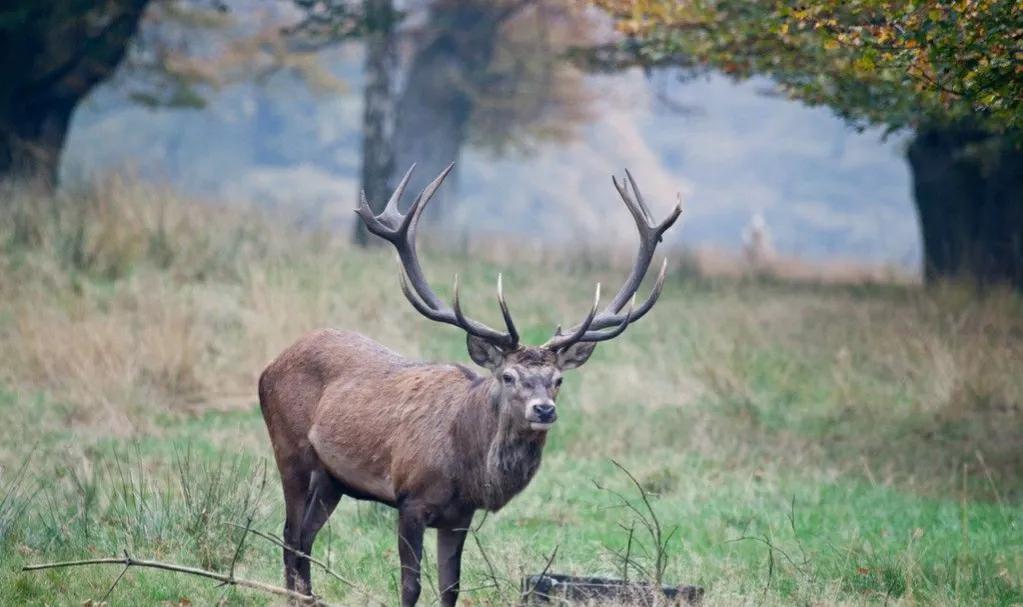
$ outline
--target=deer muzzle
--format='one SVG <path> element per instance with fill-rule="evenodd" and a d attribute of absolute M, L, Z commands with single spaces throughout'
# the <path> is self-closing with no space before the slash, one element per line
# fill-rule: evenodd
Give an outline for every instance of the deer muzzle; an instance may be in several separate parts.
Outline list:
<path fill-rule="evenodd" d="M 553 425 L 557 418 L 556 406 L 550 399 L 530 403 L 527 413 L 527 419 L 530 423 L 530 427 L 534 430 L 547 430 Z"/>

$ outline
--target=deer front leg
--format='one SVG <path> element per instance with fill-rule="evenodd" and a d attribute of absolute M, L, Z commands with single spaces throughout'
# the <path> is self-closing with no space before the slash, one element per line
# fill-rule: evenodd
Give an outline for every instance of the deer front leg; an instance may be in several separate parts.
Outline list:
<path fill-rule="evenodd" d="M 471 512 L 464 520 L 459 522 L 456 527 L 449 529 L 438 529 L 437 554 L 438 572 L 441 594 L 441 607 L 454 607 L 458 598 L 460 586 L 460 580 L 461 558 L 465 540 L 472 520 Z"/>
<path fill-rule="evenodd" d="M 419 597 L 421 589 L 420 580 L 420 568 L 423 538 L 425 529 L 425 521 L 420 509 L 409 505 L 399 504 L 398 531 L 399 554 L 401 566 L 402 594 L 402 607 L 414 607 Z"/>

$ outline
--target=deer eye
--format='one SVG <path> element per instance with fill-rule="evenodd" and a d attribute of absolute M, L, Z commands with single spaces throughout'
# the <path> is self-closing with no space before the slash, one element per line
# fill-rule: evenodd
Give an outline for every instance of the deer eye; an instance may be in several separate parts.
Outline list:
<path fill-rule="evenodd" d="M 503 384 L 507 386 L 512 386 L 515 382 L 515 375 L 510 372 L 503 372 L 502 377 Z"/>
<path fill-rule="evenodd" d="M 557 389 L 558 387 L 559 389 L 562 384 L 562 379 L 563 378 L 559 377 L 555 380 L 554 385 Z"/>

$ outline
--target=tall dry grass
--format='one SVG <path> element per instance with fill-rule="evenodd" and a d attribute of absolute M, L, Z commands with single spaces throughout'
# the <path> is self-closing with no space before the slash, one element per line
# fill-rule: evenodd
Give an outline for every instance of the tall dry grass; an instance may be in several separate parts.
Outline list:
<path fill-rule="evenodd" d="M 480 605 L 516 601 L 518 576 L 538 571 L 558 544 L 560 571 L 615 575 L 621 563 L 599 551 L 625 547 L 620 503 L 591 486 L 593 478 L 619 492 L 633 488 L 607 464 L 609 456 L 629 467 L 671 526 L 682 526 L 667 575 L 673 580 L 709 584 L 709 604 L 968 604 L 1020 596 L 1019 551 L 997 535 L 1013 528 L 1023 481 L 1023 302 L 1013 292 L 978 294 L 956 284 L 928 290 L 905 286 L 793 284 L 775 278 L 706 276 L 690 257 L 673 270 L 657 309 L 612 343 L 602 344 L 584 370 L 568 375 L 560 404 L 562 415 L 534 485 L 481 530 L 481 545 L 470 544 L 465 578 L 481 583 L 501 574 L 501 590 L 465 596 Z M 466 361 L 461 333 L 426 321 L 400 295 L 391 253 L 348 247 L 346 233 L 310 230 L 244 206 L 226 207 L 187 200 L 161 189 L 111 178 L 91 188 L 50 197 L 9 189 L 0 199 L 0 538 L 11 566 L 0 568 L 0 593 L 30 605 L 49 601 L 60 592 L 99 597 L 111 586 L 110 571 L 37 578 L 15 572 L 24 562 L 119 553 L 122 548 L 216 568 L 230 567 L 238 536 L 231 524 L 255 515 L 260 530 L 278 529 L 281 504 L 272 471 L 264 494 L 261 462 L 270 450 L 256 406 L 255 379 L 267 361 L 305 331 L 321 326 L 353 328 L 411 356 Z M 573 322 L 586 310 L 594 282 L 617 286 L 627 271 L 629 252 L 587 249 L 518 252 L 511 240 L 452 253 L 437 239 L 420 243 L 425 267 L 440 295 L 450 296 L 450 276 L 459 271 L 469 314 L 499 324 L 493 289 L 497 271 L 502 271 L 512 310 L 527 342 L 542 342 L 556 323 Z M 329 526 L 318 542 L 321 555 L 385 600 L 395 574 L 393 520 L 378 508 L 342 502 L 336 539 Z M 205 604 L 220 600 L 206 584 L 132 573 L 120 583 L 117 600 L 185 595 Z M 254 579 L 280 580 L 279 552 L 252 540 L 241 571 Z M 320 579 L 320 590 L 362 605 L 365 597 Z"/>
<path fill-rule="evenodd" d="M 672 274 L 657 310 L 611 345 L 602 346 L 568 395 L 589 426 L 567 449 L 579 454 L 628 452 L 635 442 L 675 444 L 681 434 L 689 447 L 711 458 L 770 459 L 795 465 L 824 457 L 829 465 L 877 479 L 906 482 L 946 475 L 964 461 L 999 482 L 1018 477 L 1023 455 L 1023 302 L 1013 293 L 978 294 L 954 285 L 928 291 L 902 286 L 828 286 L 701 277 L 689 263 Z M 183 199 L 163 189 L 112 178 L 93 187 L 50 197 L 9 189 L 0 208 L 0 339 L 3 345 L 0 381 L 22 392 L 39 394 L 62 405 L 56 423 L 98 435 L 131 435 L 159 429 L 161 416 L 255 406 L 255 379 L 268 360 L 304 332 L 320 326 L 352 327 L 414 357 L 464 358 L 461 338 L 420 319 L 401 298 L 390 253 L 349 247 L 346 233 L 301 229 L 251 208 L 217 206 Z M 587 305 L 594 281 L 617 286 L 629 257 L 586 249 L 569 255 L 550 250 L 530 257 L 474 250 L 471 259 L 443 253 L 439 241 L 422 243 L 427 269 L 442 295 L 451 275 L 459 271 L 466 285 L 464 302 L 470 313 L 497 322 L 492 286 L 497 270 L 504 271 L 512 307 L 528 342 L 543 341 L 555 323 L 575 321 Z M 622 410 L 647 411 L 610 433 L 602 421 Z M 646 414 L 676 416 L 651 434 Z"/>
<path fill-rule="evenodd" d="M 6 383 L 27 390 L 38 390 L 65 404 L 74 423 L 101 425 L 106 432 L 123 433 L 145 426 L 154 413 L 251 403 L 255 376 L 276 347 L 325 316 L 325 283 L 314 274 L 301 286 L 288 270 L 297 234 L 272 227 L 266 217 L 246 209 L 226 209 L 181 199 L 164 190 L 111 178 L 92 189 L 45 197 L 21 190 L 7 190 L 0 212 L 0 319 L 0 336 L 5 352 L 0 374 Z M 345 253 L 343 247 L 304 236 L 302 256 L 307 267 Z"/>

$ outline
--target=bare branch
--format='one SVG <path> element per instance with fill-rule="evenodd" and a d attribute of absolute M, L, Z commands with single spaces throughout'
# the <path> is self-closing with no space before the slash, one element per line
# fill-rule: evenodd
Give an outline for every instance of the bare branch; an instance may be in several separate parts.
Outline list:
<path fill-rule="evenodd" d="M 111 564 L 123 565 L 126 570 L 131 567 L 150 568 L 186 574 L 215 580 L 229 586 L 237 586 L 286 597 L 296 601 L 300 604 L 318 607 L 330 607 L 330 605 L 316 597 L 257 581 L 244 579 L 208 570 L 159 561 L 134 558 L 125 551 L 125 556 L 120 558 L 113 557 L 37 564 L 24 566 L 21 570 L 26 572 L 62 568 Z"/>
<path fill-rule="evenodd" d="M 312 556 L 285 544 L 281 539 L 256 529 L 249 528 L 249 533 L 268 541 L 285 550 L 307 559 L 312 563 L 320 567 L 324 572 L 340 582 L 354 589 L 364 593 L 368 597 L 373 598 L 365 591 L 359 588 L 357 584 L 343 577 L 322 561 Z M 235 523 L 226 523 L 229 525 L 238 528 L 243 528 Z"/>
<path fill-rule="evenodd" d="M 527 591 L 522 593 L 521 600 L 526 601 L 531 596 L 548 572 L 557 554 L 560 545 L 556 545 L 555 549 L 552 552 L 540 574 L 535 579 L 533 586 Z"/>

